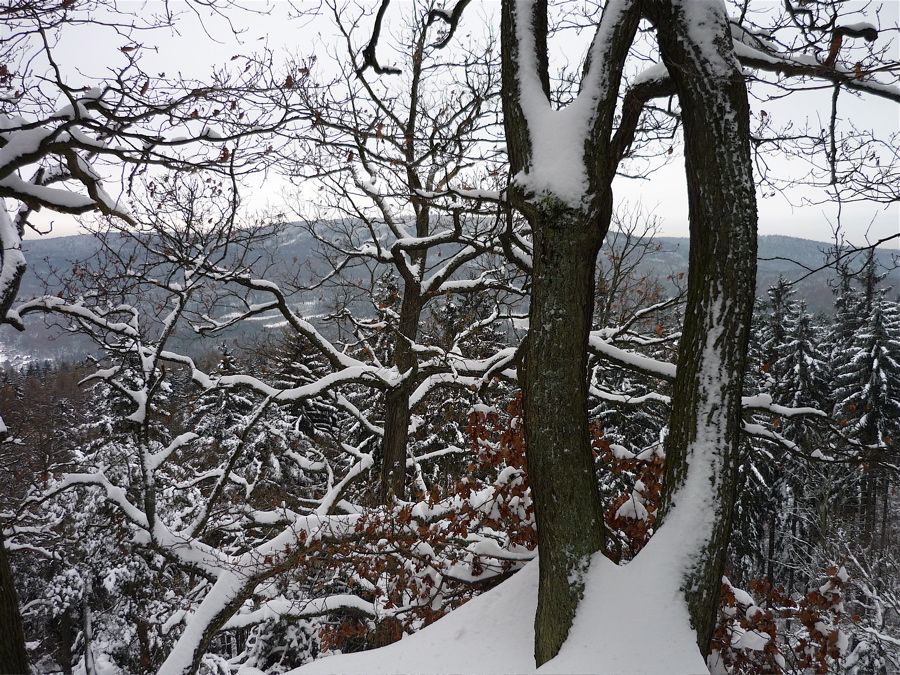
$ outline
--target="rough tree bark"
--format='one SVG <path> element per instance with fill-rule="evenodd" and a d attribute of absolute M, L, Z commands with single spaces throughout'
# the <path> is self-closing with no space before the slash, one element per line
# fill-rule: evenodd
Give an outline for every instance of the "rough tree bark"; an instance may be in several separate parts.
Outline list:
<path fill-rule="evenodd" d="M 3 542 L 2 533 L 0 531 L 0 672 L 4 675 L 19 675 L 30 672 L 27 655 L 25 648 L 25 640 L 12 573 Z"/>
<path fill-rule="evenodd" d="M 559 206 L 556 210 L 546 207 L 532 214 L 531 221 L 535 229 L 533 281 L 529 335 L 524 346 L 524 361 L 521 375 L 529 473 L 538 523 L 540 584 L 535 630 L 535 657 L 538 665 L 555 656 L 566 637 L 584 586 L 579 577 L 586 572 L 591 555 L 604 547 L 603 516 L 588 433 L 586 344 L 592 313 L 594 259 L 605 234 L 599 223 Z"/>
<path fill-rule="evenodd" d="M 411 416 L 410 397 L 416 384 L 413 378 L 407 383 L 387 392 L 385 399 L 385 417 L 380 498 L 382 503 L 391 504 L 395 499 L 402 500 L 406 498 L 406 466 L 408 435 Z M 419 359 L 410 346 L 416 341 L 422 311 L 424 304 L 418 279 L 411 277 L 404 279 L 404 294 L 402 299 L 392 360 L 401 374 L 415 369 Z M 417 236 L 427 236 L 428 213 L 425 214 L 425 233 Z M 421 254 L 423 264 L 425 252 Z"/>
<path fill-rule="evenodd" d="M 28 664 L 23 627 L 12 573 L 2 535 L 2 527 L 0 527 L 0 673 L 7 674 L 28 672 Z M 24 258 L 21 253 L 21 219 L 13 223 L 5 210 L 4 200 L 0 199 L 0 241 L 2 245 L 0 252 L 0 277 L 3 281 L 0 285 L 0 325 L 4 321 L 9 310 L 16 298 L 26 267 Z M 0 441 L 6 436 L 6 427 L 0 416 Z"/>
<path fill-rule="evenodd" d="M 741 396 L 755 286 L 757 213 L 750 150 L 749 108 L 745 81 L 734 53 L 723 3 L 682 0 L 646 0 L 645 7 L 657 30 L 661 55 L 678 92 L 684 130 L 690 225 L 688 297 L 673 394 L 661 514 L 675 514 L 683 501 L 693 518 L 697 539 L 691 543 L 696 549 L 686 552 L 682 586 L 701 652 L 707 654 L 716 619 L 736 488 L 738 451 L 741 428 Z"/>

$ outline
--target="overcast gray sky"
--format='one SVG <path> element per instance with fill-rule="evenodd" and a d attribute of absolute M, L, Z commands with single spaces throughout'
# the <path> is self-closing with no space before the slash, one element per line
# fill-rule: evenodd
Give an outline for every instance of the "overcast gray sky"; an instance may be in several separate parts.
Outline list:
<path fill-rule="evenodd" d="M 284 1 L 249 0 L 247 7 L 268 13 L 232 12 L 233 23 L 243 31 L 236 37 L 224 19 L 211 15 L 204 17 L 204 29 L 194 14 L 186 10 L 178 27 L 178 36 L 160 32 L 143 41 L 142 66 L 149 72 L 181 73 L 186 76 L 204 78 L 214 66 L 227 63 L 233 55 L 250 53 L 265 45 L 277 53 L 309 54 L 337 40 L 328 17 L 289 20 L 290 4 Z M 831 239 L 832 227 L 838 223 L 838 209 L 834 203 L 805 203 L 825 201 L 826 195 L 821 189 L 800 188 L 759 198 L 760 233 L 787 235 L 823 241 Z M 687 236 L 687 209 L 682 160 L 677 149 L 672 162 L 647 180 L 621 179 L 616 182 L 616 199 L 641 204 L 660 218 L 664 235 Z M 66 31 L 60 49 L 64 60 L 86 75 L 99 75 L 125 58 L 118 50 L 125 42 L 102 27 Z M 854 243 L 882 238 L 900 231 L 900 203 L 887 207 L 871 203 L 844 204 L 840 221 L 844 231 Z M 877 129 L 881 135 L 900 129 L 900 105 L 872 97 L 859 98 L 848 95 L 840 99 L 839 115 L 852 118 L 856 127 Z M 804 94 L 802 101 L 792 96 L 786 104 L 765 103 L 775 125 L 790 118 L 801 123 L 806 116 L 829 115 L 830 91 Z M 499 2 L 484 2 L 479 12 L 473 3 L 465 15 L 464 30 L 475 31 L 487 20 L 496 20 Z M 78 232 L 74 219 L 44 212 L 39 220 L 45 225 L 54 222 L 52 236 L 61 236 Z M 886 1 L 881 17 L 882 25 L 900 25 L 900 2 Z M 255 191 L 254 209 L 277 204 L 280 197 L 277 189 Z M 792 164 L 784 160 L 773 166 L 782 175 L 800 175 L 805 169 L 798 159 Z M 121 4 L 136 13 L 152 10 L 155 3 L 135 0 Z M 413 3 L 392 4 L 391 12 L 399 18 Z M 900 61 L 900 45 L 894 44 L 894 56 Z M 756 112 L 764 104 L 752 104 Z M 267 185 L 278 182 L 269 177 Z"/>

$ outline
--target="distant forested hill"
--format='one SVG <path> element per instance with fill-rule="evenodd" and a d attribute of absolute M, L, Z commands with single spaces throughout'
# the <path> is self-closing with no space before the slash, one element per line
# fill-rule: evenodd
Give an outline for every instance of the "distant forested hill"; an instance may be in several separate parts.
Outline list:
<path fill-rule="evenodd" d="M 29 266 L 20 295 L 20 301 L 45 293 L 45 282 L 50 293 L 55 294 L 60 290 L 52 270 L 64 275 L 72 269 L 74 262 L 88 258 L 97 251 L 97 242 L 90 234 L 66 237 L 25 241 L 25 251 Z M 81 359 L 92 350 L 92 345 L 83 339 L 59 334 L 59 329 L 49 329 L 32 317 L 26 333 L 19 333 L 9 326 L 0 327 L 0 364 L 19 364 L 35 359 L 71 360 Z M 759 238 L 759 265 L 757 279 L 757 293 L 764 297 L 767 289 L 782 275 L 790 281 L 806 275 L 806 268 L 815 269 L 823 265 L 826 243 L 785 236 L 771 235 Z M 660 250 L 647 256 L 641 266 L 642 272 L 656 274 L 661 280 L 687 270 L 689 242 L 687 238 L 659 237 Z M 270 247 L 276 253 L 282 269 L 305 264 L 314 257 L 314 241 L 299 224 L 284 231 Z M 796 298 L 805 300 L 812 313 L 831 313 L 833 300 L 832 289 L 836 276 L 833 270 L 824 270 L 798 282 Z M 886 267 L 892 265 L 897 250 L 879 250 L 880 263 Z M 900 274 L 892 273 L 885 282 L 894 287 L 893 293 L 900 291 Z M 308 307 L 310 313 L 318 313 L 322 308 L 317 306 L 318 296 Z M 267 326 L 264 320 L 256 323 L 261 327 Z M 328 300 L 322 297 L 321 306 Z"/>
<path fill-rule="evenodd" d="M 767 289 L 776 283 L 780 275 L 789 281 L 801 279 L 810 270 L 820 268 L 825 263 L 825 252 L 831 245 L 827 243 L 779 235 L 759 236 L 757 283 L 757 295 L 765 297 Z M 797 292 L 796 299 L 805 301 L 811 313 L 833 314 L 833 288 L 837 275 L 833 269 L 826 269 L 799 281 L 796 285 Z M 661 237 L 657 239 L 663 246 L 663 252 L 654 255 L 654 260 L 661 265 L 671 265 L 676 271 L 686 271 L 688 264 L 688 238 Z M 898 253 L 896 249 L 878 249 L 879 262 L 886 269 L 893 268 Z M 894 292 L 900 291 L 900 271 L 888 276 L 885 283 L 893 287 Z M 851 267 L 855 270 L 862 264 L 861 254 Z"/>

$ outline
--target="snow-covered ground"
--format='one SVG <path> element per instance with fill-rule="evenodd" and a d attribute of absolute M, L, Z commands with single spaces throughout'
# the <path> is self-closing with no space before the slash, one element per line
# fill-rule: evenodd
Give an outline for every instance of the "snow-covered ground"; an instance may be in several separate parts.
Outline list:
<path fill-rule="evenodd" d="M 358 673 L 595 673 L 599 675 L 707 675 L 708 671 L 697 647 L 695 634 L 689 625 L 687 612 L 670 565 L 665 565 L 665 550 L 652 542 L 631 564 L 619 567 L 597 553 L 588 572 L 585 593 L 566 643 L 557 657 L 536 670 L 533 655 L 533 624 L 537 601 L 538 561 L 531 562 L 520 572 L 496 588 L 476 598 L 425 629 L 390 646 L 366 652 L 328 657 L 293 671 L 288 675 Z"/>

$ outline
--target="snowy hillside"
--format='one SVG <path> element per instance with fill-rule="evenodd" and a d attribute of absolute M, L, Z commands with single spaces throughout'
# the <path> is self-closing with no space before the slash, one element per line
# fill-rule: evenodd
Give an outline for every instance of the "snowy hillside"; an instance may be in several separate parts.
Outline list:
<path fill-rule="evenodd" d="M 669 568 L 658 561 L 658 554 L 666 555 L 665 547 L 652 542 L 630 565 L 618 567 L 601 555 L 594 556 L 587 580 L 585 594 L 568 639 L 558 656 L 536 670 L 533 655 L 534 633 L 533 624 L 537 601 L 538 561 L 530 562 L 522 571 L 493 590 L 478 597 L 422 631 L 389 646 L 377 650 L 325 658 L 293 671 L 289 675 L 359 673 L 590 673 L 601 675 L 706 675 L 708 671 L 696 645 L 696 637 L 688 622 L 688 615 L 675 580 L 657 572 Z"/>

